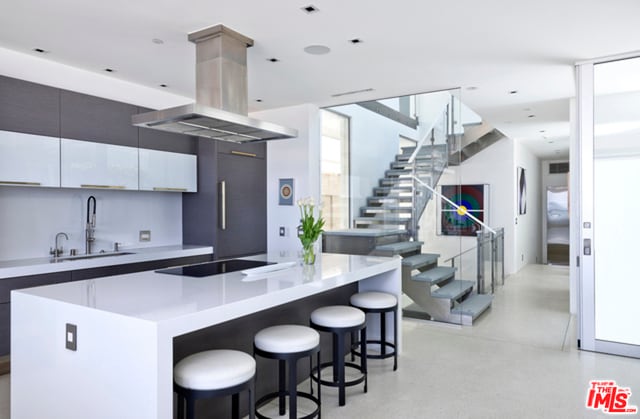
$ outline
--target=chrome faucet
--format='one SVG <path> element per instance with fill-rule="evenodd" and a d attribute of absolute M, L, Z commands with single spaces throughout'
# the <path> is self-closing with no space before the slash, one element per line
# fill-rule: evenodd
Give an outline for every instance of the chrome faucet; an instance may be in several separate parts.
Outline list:
<path fill-rule="evenodd" d="M 95 237 L 96 215 L 96 200 L 94 196 L 90 196 L 87 201 L 87 207 L 86 224 L 85 235 L 86 241 L 85 254 L 91 254 L 92 243 L 95 241 Z M 93 209 L 91 213 L 91 204 L 93 201 Z"/>
<path fill-rule="evenodd" d="M 54 243 L 55 248 L 51 248 L 50 250 L 50 254 L 54 256 L 54 258 L 56 258 L 63 254 L 63 250 L 64 251 L 62 246 L 58 244 L 59 240 L 59 239 L 62 235 L 67 240 L 69 239 L 67 234 L 63 232 L 60 232 L 56 234 L 55 239 L 55 245 Z"/>

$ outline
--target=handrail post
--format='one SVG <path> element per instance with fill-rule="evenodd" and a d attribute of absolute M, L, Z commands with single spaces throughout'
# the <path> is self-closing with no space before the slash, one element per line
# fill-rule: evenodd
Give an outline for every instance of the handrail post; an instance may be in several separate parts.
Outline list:
<path fill-rule="evenodd" d="M 484 294 L 484 249 L 482 243 L 482 231 L 477 231 L 477 272 L 477 294 Z"/>

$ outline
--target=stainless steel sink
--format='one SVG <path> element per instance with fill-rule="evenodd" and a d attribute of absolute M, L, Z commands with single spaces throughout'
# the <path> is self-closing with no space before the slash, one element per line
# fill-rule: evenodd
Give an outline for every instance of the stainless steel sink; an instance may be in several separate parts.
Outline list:
<path fill-rule="evenodd" d="M 100 253 L 85 255 L 68 256 L 53 258 L 50 260 L 52 264 L 53 263 L 68 261 L 72 261 L 90 259 L 124 255 L 133 254 L 132 252 L 106 252 L 104 253 Z"/>

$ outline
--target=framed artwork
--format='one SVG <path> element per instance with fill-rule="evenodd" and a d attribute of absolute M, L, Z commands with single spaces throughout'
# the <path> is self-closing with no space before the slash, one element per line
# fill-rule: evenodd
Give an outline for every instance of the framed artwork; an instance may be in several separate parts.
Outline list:
<path fill-rule="evenodd" d="M 488 185 L 482 184 L 474 185 L 441 185 L 440 190 L 442 195 L 467 211 L 482 222 L 487 222 L 487 215 Z M 470 218 L 447 202 L 439 199 L 440 205 L 439 229 L 438 230 L 440 235 L 455 236 L 476 236 L 476 231 L 481 230 L 480 224 Z"/>
<path fill-rule="evenodd" d="M 287 178 L 285 179 L 279 179 L 279 205 L 293 205 L 294 201 L 294 178 Z"/>
<path fill-rule="evenodd" d="M 527 201 L 526 200 L 526 173 L 525 169 L 521 167 L 517 167 L 517 185 L 518 207 L 518 215 L 526 214 Z"/>

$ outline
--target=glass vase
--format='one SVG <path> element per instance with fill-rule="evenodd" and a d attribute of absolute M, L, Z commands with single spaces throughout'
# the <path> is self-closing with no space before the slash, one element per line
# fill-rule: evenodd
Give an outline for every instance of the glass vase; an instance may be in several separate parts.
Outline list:
<path fill-rule="evenodd" d="M 315 247 L 315 243 L 311 243 L 310 245 L 304 246 L 303 247 L 302 258 L 303 256 L 303 264 L 308 265 L 313 265 L 315 262 L 316 258 Z"/>

